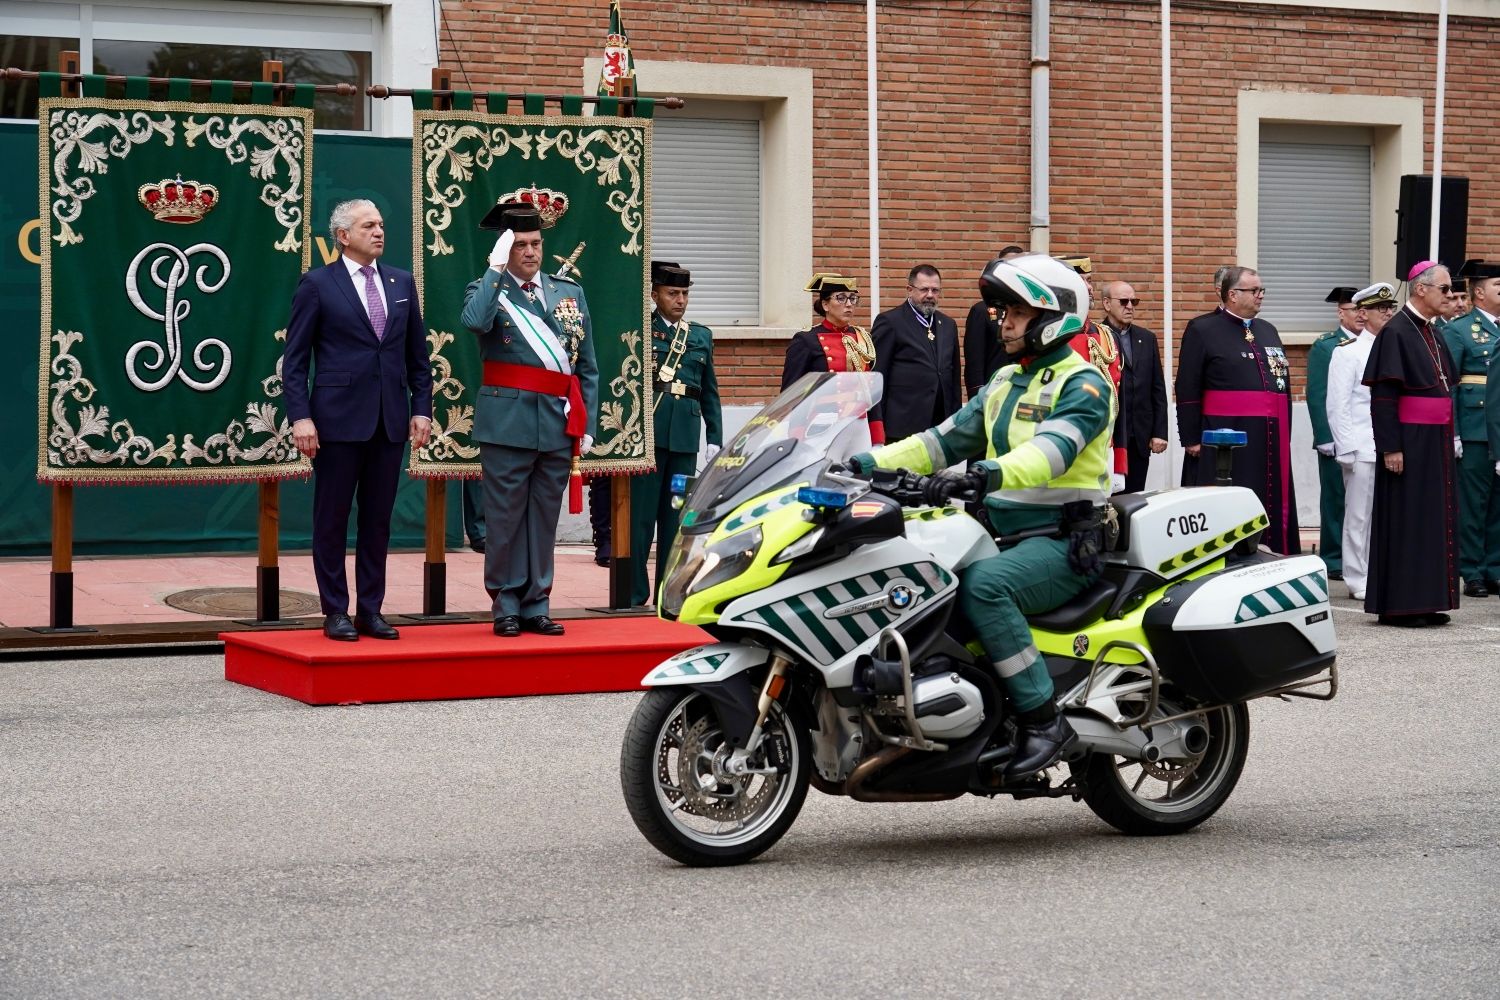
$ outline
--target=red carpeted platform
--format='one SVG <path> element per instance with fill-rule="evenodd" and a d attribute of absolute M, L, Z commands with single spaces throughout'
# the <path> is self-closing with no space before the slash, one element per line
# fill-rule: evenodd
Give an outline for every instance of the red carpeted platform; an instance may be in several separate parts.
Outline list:
<path fill-rule="evenodd" d="M 495 637 L 490 623 L 404 626 L 397 642 L 362 638 L 355 643 L 328 640 L 317 630 L 270 633 L 225 633 L 225 679 L 315 705 L 625 691 L 640 689 L 640 681 L 654 665 L 684 650 L 713 640 L 698 628 L 647 617 L 567 620 L 565 636 L 545 637 L 529 634 L 510 639 Z"/>

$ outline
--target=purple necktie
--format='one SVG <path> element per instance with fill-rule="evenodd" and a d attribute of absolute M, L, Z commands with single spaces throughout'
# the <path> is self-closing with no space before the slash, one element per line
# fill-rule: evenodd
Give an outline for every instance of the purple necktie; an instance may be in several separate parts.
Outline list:
<path fill-rule="evenodd" d="M 359 268 L 365 279 L 365 296 L 370 320 L 378 339 L 383 339 L 386 317 L 385 307 L 377 286 L 375 276 L 375 269 L 369 265 L 364 265 Z"/>

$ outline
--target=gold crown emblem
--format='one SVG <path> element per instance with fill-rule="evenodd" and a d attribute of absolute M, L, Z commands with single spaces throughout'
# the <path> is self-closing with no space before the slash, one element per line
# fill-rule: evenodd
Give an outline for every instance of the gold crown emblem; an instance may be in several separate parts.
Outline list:
<path fill-rule="evenodd" d="M 612 33 L 606 36 L 605 48 L 624 48 L 628 47 L 628 39 L 624 34 L 616 33 Z"/>
<path fill-rule="evenodd" d="M 141 185 L 138 191 L 138 201 L 160 221 L 178 224 L 190 224 L 199 221 L 218 204 L 219 190 L 213 185 L 191 180 L 183 180 L 179 174 L 175 179 L 163 179 L 154 183 Z"/>
<path fill-rule="evenodd" d="M 565 194 L 549 189 L 538 189 L 534 184 L 529 187 L 518 189 L 500 199 L 502 203 L 520 203 L 530 205 L 536 208 L 540 216 L 542 228 L 550 228 L 565 214 L 569 206 L 569 199 Z"/>

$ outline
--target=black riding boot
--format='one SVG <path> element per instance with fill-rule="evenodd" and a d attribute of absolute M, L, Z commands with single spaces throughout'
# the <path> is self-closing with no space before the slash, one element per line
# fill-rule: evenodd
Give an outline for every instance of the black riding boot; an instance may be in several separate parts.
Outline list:
<path fill-rule="evenodd" d="M 1016 750 L 1004 772 L 1007 781 L 1027 777 L 1054 764 L 1077 740 L 1076 734 L 1064 716 L 1058 713 L 1051 700 L 1028 712 L 1020 713 L 1016 718 L 1019 728 Z"/>
<path fill-rule="evenodd" d="M 611 556 L 611 489 L 610 480 L 606 477 L 595 477 L 589 481 L 589 513 L 594 551 L 594 560 L 598 566 L 609 566 Z"/>

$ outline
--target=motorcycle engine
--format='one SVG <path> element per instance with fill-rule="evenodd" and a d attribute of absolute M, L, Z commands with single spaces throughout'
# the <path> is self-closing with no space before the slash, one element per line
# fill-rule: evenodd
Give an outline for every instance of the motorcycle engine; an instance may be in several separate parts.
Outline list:
<path fill-rule="evenodd" d="M 917 720 L 924 737 L 935 740 L 955 740 L 971 735 L 984 720 L 983 698 L 978 688 L 954 671 L 915 678 L 913 682 L 913 693 Z"/>

